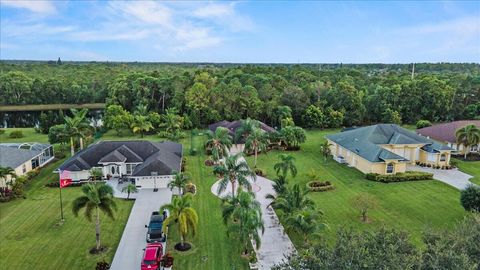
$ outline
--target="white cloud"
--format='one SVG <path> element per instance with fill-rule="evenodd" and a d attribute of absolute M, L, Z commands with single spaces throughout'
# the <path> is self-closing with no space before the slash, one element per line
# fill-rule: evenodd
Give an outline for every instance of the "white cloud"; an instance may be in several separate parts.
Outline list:
<path fill-rule="evenodd" d="M 8 6 L 9 7 L 25 9 L 32 11 L 30 12 L 49 14 L 55 13 L 56 11 L 55 5 L 50 1 L 44 0 L 24 1 L 26 0 L 1 0 L 0 3 L 2 5 Z"/>

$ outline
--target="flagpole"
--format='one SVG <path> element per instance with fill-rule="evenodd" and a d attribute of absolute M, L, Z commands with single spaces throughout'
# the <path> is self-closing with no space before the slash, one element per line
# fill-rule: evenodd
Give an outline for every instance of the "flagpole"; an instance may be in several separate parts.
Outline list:
<path fill-rule="evenodd" d="M 59 186 L 60 201 L 61 215 L 61 219 L 62 223 L 64 221 L 63 208 L 62 195 L 62 191 L 61 193 L 62 188 L 60 184 Z"/>

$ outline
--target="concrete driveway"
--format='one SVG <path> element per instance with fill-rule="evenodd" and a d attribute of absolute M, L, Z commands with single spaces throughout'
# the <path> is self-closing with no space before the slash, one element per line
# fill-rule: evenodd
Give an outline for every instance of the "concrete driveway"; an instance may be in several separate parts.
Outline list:
<path fill-rule="evenodd" d="M 153 192 L 153 189 L 142 189 L 136 194 L 137 197 L 129 217 L 110 269 L 115 270 L 131 270 L 140 269 L 141 260 L 143 254 L 143 250 L 146 246 L 146 236 L 147 228 L 144 227 L 149 221 L 151 212 L 156 211 L 163 205 L 171 202 L 172 192 L 168 189 L 160 189 L 156 192 Z"/>
<path fill-rule="evenodd" d="M 440 181 L 450 185 L 460 190 L 465 189 L 469 184 L 474 184 L 468 180 L 474 176 L 464 173 L 457 169 L 447 170 L 434 169 L 426 167 L 414 166 L 408 166 L 406 170 L 413 171 L 420 171 L 424 172 L 433 173 L 433 178 Z"/>

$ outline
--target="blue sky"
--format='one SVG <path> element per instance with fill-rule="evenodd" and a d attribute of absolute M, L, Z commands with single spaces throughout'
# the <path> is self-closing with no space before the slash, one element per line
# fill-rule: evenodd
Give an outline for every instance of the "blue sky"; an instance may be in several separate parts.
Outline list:
<path fill-rule="evenodd" d="M 201 2 L 173 1 L 19 1 L 0 0 L 0 59 L 23 59 L 50 60 L 60 57 L 64 60 L 191 62 L 313 63 L 399 63 L 422 62 L 480 62 L 480 1 L 447 1 L 443 2 L 427 1 L 420 2 L 406 1 L 329 2 L 313 1 L 306 2 L 294 1 Z"/>

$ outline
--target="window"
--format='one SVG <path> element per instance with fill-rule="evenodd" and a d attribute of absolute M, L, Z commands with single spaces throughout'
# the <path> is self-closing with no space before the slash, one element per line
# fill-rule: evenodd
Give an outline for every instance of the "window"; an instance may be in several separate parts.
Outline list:
<path fill-rule="evenodd" d="M 38 167 L 39 165 L 39 158 L 37 157 L 31 160 L 32 169 L 34 169 Z"/>
<path fill-rule="evenodd" d="M 127 175 L 131 175 L 133 172 L 136 166 L 136 164 L 126 164 L 126 173 Z"/>
<path fill-rule="evenodd" d="M 478 145 L 473 145 L 470 147 L 470 151 L 475 152 L 478 150 Z"/>
<path fill-rule="evenodd" d="M 446 154 L 441 154 L 440 157 L 440 161 L 446 161 Z"/>
<path fill-rule="evenodd" d="M 386 173 L 388 174 L 392 174 L 394 171 L 394 163 L 389 163 L 387 164 Z"/>

